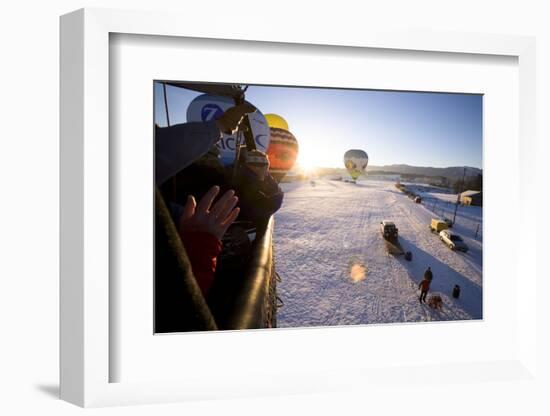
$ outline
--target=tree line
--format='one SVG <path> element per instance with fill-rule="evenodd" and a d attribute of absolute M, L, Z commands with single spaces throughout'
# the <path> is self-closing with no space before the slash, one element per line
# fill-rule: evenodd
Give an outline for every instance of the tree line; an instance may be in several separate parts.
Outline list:
<path fill-rule="evenodd" d="M 455 193 L 459 193 L 468 190 L 482 191 L 482 174 L 478 174 L 474 176 L 466 177 L 464 181 L 460 179 L 453 183 L 452 188 Z"/>

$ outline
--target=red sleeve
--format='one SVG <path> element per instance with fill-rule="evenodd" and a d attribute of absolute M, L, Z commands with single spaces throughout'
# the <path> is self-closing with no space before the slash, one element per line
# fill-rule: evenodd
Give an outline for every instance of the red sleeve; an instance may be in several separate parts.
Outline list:
<path fill-rule="evenodd" d="M 221 251 L 222 247 L 222 243 L 218 238 L 211 234 L 206 232 L 187 232 L 189 233 L 180 234 L 182 239 L 183 244 L 186 250 L 191 263 L 193 273 L 204 296 L 207 294 L 213 283 L 216 269 L 217 257 Z"/>

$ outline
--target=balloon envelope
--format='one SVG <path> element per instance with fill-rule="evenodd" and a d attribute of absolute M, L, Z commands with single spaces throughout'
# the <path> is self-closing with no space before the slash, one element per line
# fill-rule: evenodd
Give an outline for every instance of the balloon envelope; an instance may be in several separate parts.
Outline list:
<path fill-rule="evenodd" d="M 270 140 L 267 154 L 270 164 L 270 173 L 278 183 L 294 165 L 298 155 L 299 146 L 297 141 L 293 134 L 286 130 L 278 128 L 270 128 Z"/>
<path fill-rule="evenodd" d="M 187 122 L 203 122 L 215 120 L 222 116 L 225 111 L 235 105 L 234 101 L 228 97 L 204 94 L 195 98 L 189 105 L 187 109 Z M 249 118 L 257 149 L 265 153 L 269 145 L 270 135 L 268 123 L 264 115 L 258 109 L 256 112 L 249 115 Z M 216 145 L 220 151 L 221 162 L 226 166 L 234 162 L 236 135 L 223 134 L 220 140 Z"/>
<path fill-rule="evenodd" d="M 288 124 L 285 119 L 280 116 L 276 114 L 266 114 L 265 117 L 268 123 L 269 127 L 277 128 L 285 130 L 289 130 L 289 128 Z"/>
<path fill-rule="evenodd" d="M 356 149 L 352 149 L 347 151 L 344 156 L 344 162 L 345 166 L 349 173 L 351 177 L 355 180 L 364 172 L 368 164 L 368 156 L 365 151 Z"/>

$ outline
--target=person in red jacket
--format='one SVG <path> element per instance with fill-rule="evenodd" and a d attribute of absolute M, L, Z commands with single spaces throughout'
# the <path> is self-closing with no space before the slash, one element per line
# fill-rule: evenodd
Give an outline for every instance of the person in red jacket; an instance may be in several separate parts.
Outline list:
<path fill-rule="evenodd" d="M 419 284 L 419 288 L 421 291 L 420 295 L 419 300 L 422 304 L 422 300 L 425 304 L 426 301 L 426 297 L 430 287 L 431 280 L 425 277 Z"/>
<path fill-rule="evenodd" d="M 213 284 L 216 269 L 217 257 L 220 253 L 222 248 L 221 238 L 239 214 L 240 209 L 236 206 L 238 199 L 233 190 L 229 190 L 213 204 L 214 200 L 220 191 L 219 186 L 213 186 L 203 197 L 198 204 L 193 196 L 188 197 L 178 222 L 178 232 L 189 257 L 193 273 L 202 292 L 205 297 Z"/>
<path fill-rule="evenodd" d="M 166 201 L 178 228 L 179 235 L 186 250 L 196 279 L 203 294 L 207 294 L 213 283 L 217 257 L 222 248 L 221 238 L 227 229 L 239 214 L 239 208 L 235 208 L 238 200 L 233 190 L 228 191 L 213 205 L 214 200 L 220 191 L 219 186 L 213 186 L 203 197 L 198 204 L 193 196 L 189 196 L 184 207 L 171 201 Z M 233 134 L 246 115 L 255 112 L 256 108 L 249 104 L 240 104 L 226 110 L 220 118 L 207 122 L 191 122 L 165 127 L 155 127 L 155 182 L 159 187 L 172 177 L 202 156 L 221 138 L 222 133 Z"/>

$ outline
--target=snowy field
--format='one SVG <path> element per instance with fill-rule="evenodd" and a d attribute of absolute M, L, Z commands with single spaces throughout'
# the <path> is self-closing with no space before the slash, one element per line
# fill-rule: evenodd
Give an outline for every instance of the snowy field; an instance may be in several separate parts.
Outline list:
<path fill-rule="evenodd" d="M 393 182 L 365 180 L 356 184 L 327 180 L 316 180 L 314 186 L 307 182 L 281 184 L 286 196 L 283 205 L 275 217 L 275 253 L 276 268 L 282 279 L 278 286 L 278 293 L 285 305 L 278 310 L 278 327 L 289 327 L 453 320 L 481 319 L 482 315 L 482 248 L 479 239 L 475 239 L 471 227 L 481 221 L 481 210 L 476 207 L 459 207 L 456 230 L 462 234 L 470 249 L 466 254 L 452 251 L 430 232 L 428 226 L 433 214 L 426 206 L 415 203 L 396 189 Z M 399 230 L 399 239 L 405 251 L 411 251 L 414 256 L 409 263 L 401 256 L 388 255 L 379 228 L 381 220 L 394 220 Z M 443 298 L 443 311 L 436 311 L 419 302 L 418 286 L 428 265 L 432 268 L 434 275 L 429 296 L 437 292 Z M 455 283 L 461 286 L 460 299 L 451 298 L 451 293 Z"/>

